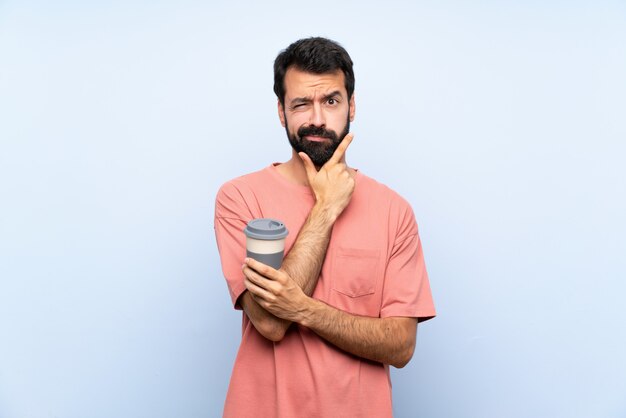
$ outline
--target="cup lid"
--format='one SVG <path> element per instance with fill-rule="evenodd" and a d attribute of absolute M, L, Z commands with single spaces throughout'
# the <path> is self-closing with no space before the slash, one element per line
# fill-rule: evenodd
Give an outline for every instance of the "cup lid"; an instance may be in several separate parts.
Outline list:
<path fill-rule="evenodd" d="M 243 230 L 247 237 L 263 240 L 276 240 L 284 238 L 288 235 L 288 231 L 285 225 L 281 221 L 269 218 L 252 219 Z"/>

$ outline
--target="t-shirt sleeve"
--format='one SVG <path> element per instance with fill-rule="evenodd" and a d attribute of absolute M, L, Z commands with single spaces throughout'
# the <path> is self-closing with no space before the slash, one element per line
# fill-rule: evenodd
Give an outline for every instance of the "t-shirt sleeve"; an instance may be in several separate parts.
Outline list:
<path fill-rule="evenodd" d="M 433 301 L 421 243 L 412 209 L 408 208 L 405 212 L 398 229 L 399 233 L 393 246 L 387 266 L 383 291 L 383 298 L 381 312 L 381 317 L 401 316 L 406 317 L 416 317 L 421 322 L 433 318 L 436 314 Z"/>
<path fill-rule="evenodd" d="M 235 309 L 242 309 L 237 302 L 242 293 L 246 290 L 244 284 L 244 276 L 242 272 L 242 267 L 246 253 L 246 239 L 243 230 L 249 220 L 253 219 L 251 211 L 245 202 L 244 194 L 233 183 L 226 183 L 218 192 L 216 199 L 214 226 L 217 244 L 220 256 L 222 269 L 229 291 L 232 302 Z"/>

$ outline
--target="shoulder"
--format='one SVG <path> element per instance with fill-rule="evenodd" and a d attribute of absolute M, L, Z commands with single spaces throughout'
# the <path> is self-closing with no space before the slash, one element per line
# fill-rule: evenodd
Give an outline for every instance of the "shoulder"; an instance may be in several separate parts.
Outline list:
<path fill-rule="evenodd" d="M 215 203 L 215 213 L 216 217 L 231 217 L 248 207 L 248 203 L 255 200 L 255 190 L 264 185 L 266 186 L 271 177 L 269 173 L 269 166 L 260 170 L 237 177 L 226 182 L 220 187 L 217 193 Z"/>
<path fill-rule="evenodd" d="M 359 171 L 359 180 L 358 184 L 361 189 L 361 192 L 370 195 L 375 196 L 375 198 L 387 203 L 391 209 L 398 211 L 412 211 L 410 203 L 401 195 L 390 187 L 366 175 Z"/>
<path fill-rule="evenodd" d="M 402 196 L 390 187 L 360 172 L 359 186 L 362 193 L 367 195 L 375 201 L 380 210 L 386 211 L 390 222 L 396 229 L 398 235 L 405 236 L 417 233 L 417 225 L 411 204 Z"/>
<path fill-rule="evenodd" d="M 244 196 L 252 192 L 257 185 L 266 184 L 270 176 L 268 167 L 263 168 L 263 169 L 240 176 L 227 181 L 219 189 L 217 195 L 217 200 L 226 197 Z"/>

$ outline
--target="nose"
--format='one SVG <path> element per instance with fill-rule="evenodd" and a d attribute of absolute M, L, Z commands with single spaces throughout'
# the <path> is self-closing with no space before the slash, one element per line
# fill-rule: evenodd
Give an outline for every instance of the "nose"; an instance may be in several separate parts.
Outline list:
<path fill-rule="evenodd" d="M 311 111 L 309 123 L 311 125 L 320 127 L 325 125 L 325 117 L 320 103 L 314 103 L 314 104 Z"/>

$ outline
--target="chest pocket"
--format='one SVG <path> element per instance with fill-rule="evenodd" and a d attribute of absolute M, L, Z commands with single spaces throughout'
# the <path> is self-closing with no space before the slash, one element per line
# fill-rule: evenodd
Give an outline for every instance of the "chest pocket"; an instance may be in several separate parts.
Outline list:
<path fill-rule="evenodd" d="M 333 290 L 350 297 L 355 298 L 375 293 L 377 287 L 380 267 L 380 251 L 371 249 L 343 248 L 336 249 L 336 253 L 333 258 L 331 278 Z"/>

